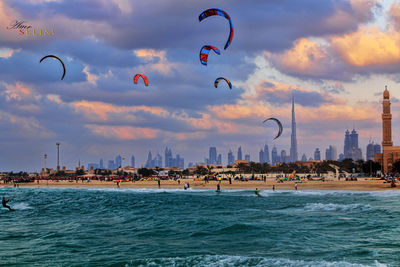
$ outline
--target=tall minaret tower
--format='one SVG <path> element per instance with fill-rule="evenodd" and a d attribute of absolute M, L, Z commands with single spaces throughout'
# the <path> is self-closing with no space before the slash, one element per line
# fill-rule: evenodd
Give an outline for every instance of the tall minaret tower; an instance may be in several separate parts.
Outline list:
<path fill-rule="evenodd" d="M 292 118 L 291 131 L 292 129 L 291 138 L 290 157 L 290 161 L 293 162 L 297 161 L 298 159 L 297 145 L 296 128 L 295 116 L 294 101 L 294 97 L 292 94 Z"/>
<path fill-rule="evenodd" d="M 391 106 L 390 99 L 390 95 L 388 89 L 387 91 L 387 86 L 385 86 L 385 90 L 383 94 L 383 100 L 382 107 L 383 105 L 382 122 L 382 132 L 383 130 L 382 137 L 382 147 L 384 151 L 385 147 L 389 147 L 393 146 L 392 137 L 392 128 L 391 123 L 392 117 L 390 109 L 390 104 Z"/>

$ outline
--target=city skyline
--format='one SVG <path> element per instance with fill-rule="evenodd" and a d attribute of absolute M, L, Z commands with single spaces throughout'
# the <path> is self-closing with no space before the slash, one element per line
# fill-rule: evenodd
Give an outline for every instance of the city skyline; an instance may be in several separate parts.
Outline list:
<path fill-rule="evenodd" d="M 365 159 L 367 146 L 371 137 L 380 145 L 381 139 L 380 96 L 386 84 L 392 93 L 393 129 L 393 141 L 399 140 L 400 124 L 400 94 L 398 82 L 398 66 L 400 62 L 400 47 L 395 44 L 399 39 L 400 16 L 394 1 L 299 1 L 288 5 L 278 1 L 259 2 L 248 5 L 239 2 L 223 1 L 217 3 L 235 17 L 234 25 L 238 30 L 229 48 L 220 55 L 210 54 L 208 67 L 199 62 L 199 48 L 206 43 L 215 44 L 220 50 L 225 41 L 226 26 L 222 18 L 214 18 L 198 23 L 199 12 L 214 2 L 208 1 L 184 5 L 175 0 L 169 5 L 156 5 L 150 10 L 137 9 L 135 1 L 105 1 L 82 10 L 79 15 L 63 11 L 75 8 L 70 1 L 59 2 L 37 1 L 6 1 L 0 5 L 0 143 L 0 171 L 24 170 L 37 171 L 43 166 L 43 155 L 48 154 L 47 167 L 57 166 L 54 143 L 61 142 L 60 164 L 72 169 L 79 158 L 84 163 L 105 159 L 114 159 L 115 155 L 129 155 L 134 151 L 137 165 L 146 162 L 149 150 L 162 156 L 165 146 L 170 147 L 188 162 L 202 162 L 209 146 L 216 146 L 224 162 L 229 151 L 242 146 L 244 156 L 248 153 L 257 162 L 261 146 L 268 143 L 270 152 L 274 146 L 290 155 L 291 137 L 291 101 L 294 93 L 296 104 L 296 133 L 298 158 L 304 154 L 310 159 L 318 146 L 323 155 L 331 144 L 342 150 L 343 130 L 355 127 L 359 133 L 359 143 Z M 35 28 L 46 27 L 54 29 L 55 35 L 35 37 L 18 35 L 18 31 L 7 29 L 14 20 L 21 20 Z M 39 64 L 39 59 L 49 53 L 55 54 L 64 60 L 67 70 L 65 78 L 61 81 L 58 62 L 48 61 Z M 283 124 L 283 135 L 275 141 L 276 125 L 263 125 L 262 121 L 269 117 L 277 117 Z M 212 83 L 220 72 L 232 82 L 232 91 L 222 84 L 216 89 Z M 136 72 L 149 76 L 149 86 L 133 83 L 133 76 Z M 182 23 L 177 25 L 175 18 L 164 15 L 178 10 Z M 164 27 L 158 27 L 152 17 L 164 17 Z M 249 19 L 252 9 L 261 10 Z"/>

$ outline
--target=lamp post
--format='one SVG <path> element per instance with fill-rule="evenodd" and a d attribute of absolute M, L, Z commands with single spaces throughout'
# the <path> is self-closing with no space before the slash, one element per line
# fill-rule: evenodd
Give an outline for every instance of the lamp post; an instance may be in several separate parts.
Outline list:
<path fill-rule="evenodd" d="M 59 158 L 59 151 L 60 143 L 58 142 L 56 143 L 57 149 L 57 171 L 60 171 Z"/>

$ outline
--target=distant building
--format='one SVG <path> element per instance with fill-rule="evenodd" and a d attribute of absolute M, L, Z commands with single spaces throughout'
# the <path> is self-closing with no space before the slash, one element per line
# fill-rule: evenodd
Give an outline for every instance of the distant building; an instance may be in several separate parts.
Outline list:
<path fill-rule="evenodd" d="M 344 150 L 343 155 L 344 153 L 344 158 L 350 158 L 354 160 L 352 161 L 356 161 L 362 159 L 362 150 L 359 148 L 358 143 L 358 134 L 357 132 L 354 128 L 351 133 L 347 130 L 345 131 Z"/>
<path fill-rule="evenodd" d="M 343 161 L 345 158 L 343 153 L 339 154 L 338 162 L 339 161 Z"/>
<path fill-rule="evenodd" d="M 235 161 L 234 156 L 232 151 L 230 150 L 228 154 L 228 165 L 233 165 Z"/>
<path fill-rule="evenodd" d="M 316 148 L 314 154 L 314 160 L 321 160 L 321 157 L 319 148 Z"/>
<path fill-rule="evenodd" d="M 99 164 L 95 163 L 89 163 L 88 166 L 87 170 L 88 168 L 88 170 L 93 169 L 99 169 Z"/>
<path fill-rule="evenodd" d="M 277 148 L 275 147 L 274 146 L 271 152 L 271 159 L 272 165 L 276 165 L 275 164 L 280 162 L 280 158 L 278 156 Z"/>
<path fill-rule="evenodd" d="M 285 150 L 281 150 L 280 157 L 280 162 L 284 163 L 288 163 L 284 160 L 286 160 L 286 157 L 287 155 Z M 290 162 L 290 158 L 289 156 L 289 160 Z"/>
<path fill-rule="evenodd" d="M 100 169 L 104 169 L 103 159 L 100 159 L 99 166 Z"/>
<path fill-rule="evenodd" d="M 267 144 L 265 144 L 264 149 L 264 162 L 269 163 L 270 163 L 269 150 L 269 148 Z"/>
<path fill-rule="evenodd" d="M 245 156 L 245 160 L 249 162 L 250 162 L 250 154 L 246 154 Z"/>
<path fill-rule="evenodd" d="M 261 149 L 259 153 L 259 163 L 261 163 L 261 164 L 265 162 L 264 155 L 264 151 Z"/>
<path fill-rule="evenodd" d="M 292 129 L 291 137 L 290 156 L 290 162 L 296 162 L 298 159 L 297 143 L 296 128 L 295 114 L 294 103 L 294 95 L 292 95 L 292 118 L 291 131 Z M 282 155 L 280 159 L 286 162 L 286 160 L 282 158 Z"/>
<path fill-rule="evenodd" d="M 116 168 L 121 168 L 122 166 L 122 157 L 119 155 L 117 155 L 115 160 Z"/>
<path fill-rule="evenodd" d="M 222 165 L 222 155 L 220 154 L 218 154 L 217 161 L 217 165 Z"/>
<path fill-rule="evenodd" d="M 116 169 L 115 165 L 114 160 L 109 160 L 108 163 L 108 169 L 112 169 L 110 170 Z"/>
<path fill-rule="evenodd" d="M 337 148 L 334 146 L 330 145 L 326 150 L 325 155 L 325 159 L 328 160 L 337 160 Z"/>
<path fill-rule="evenodd" d="M 238 149 L 237 156 L 237 160 L 242 160 L 242 152 L 241 145 Z"/>
<path fill-rule="evenodd" d="M 305 154 L 303 154 L 301 160 L 301 161 L 306 162 L 307 160 L 307 158 Z"/>
<path fill-rule="evenodd" d="M 131 167 L 134 168 L 135 168 L 135 158 L 133 154 L 131 157 Z"/>
<path fill-rule="evenodd" d="M 217 164 L 217 152 L 216 147 L 210 147 L 209 150 L 209 158 L 207 163 L 210 164 L 215 164 L 213 165 Z"/>

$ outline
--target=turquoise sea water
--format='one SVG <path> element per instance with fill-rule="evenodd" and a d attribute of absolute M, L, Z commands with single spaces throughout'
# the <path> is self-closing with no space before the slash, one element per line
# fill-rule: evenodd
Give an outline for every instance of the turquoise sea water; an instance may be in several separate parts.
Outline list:
<path fill-rule="evenodd" d="M 279 192 L 261 191 L 262 198 L 255 196 L 253 191 L 239 190 L 226 190 L 219 194 L 212 190 L 112 189 L 0 188 L 1 195 L 14 197 L 10 205 L 17 210 L 9 213 L 5 208 L 0 210 L 0 266 L 293 266 L 400 266 L 400 191 L 371 192 L 321 191 L 283 191 Z"/>

